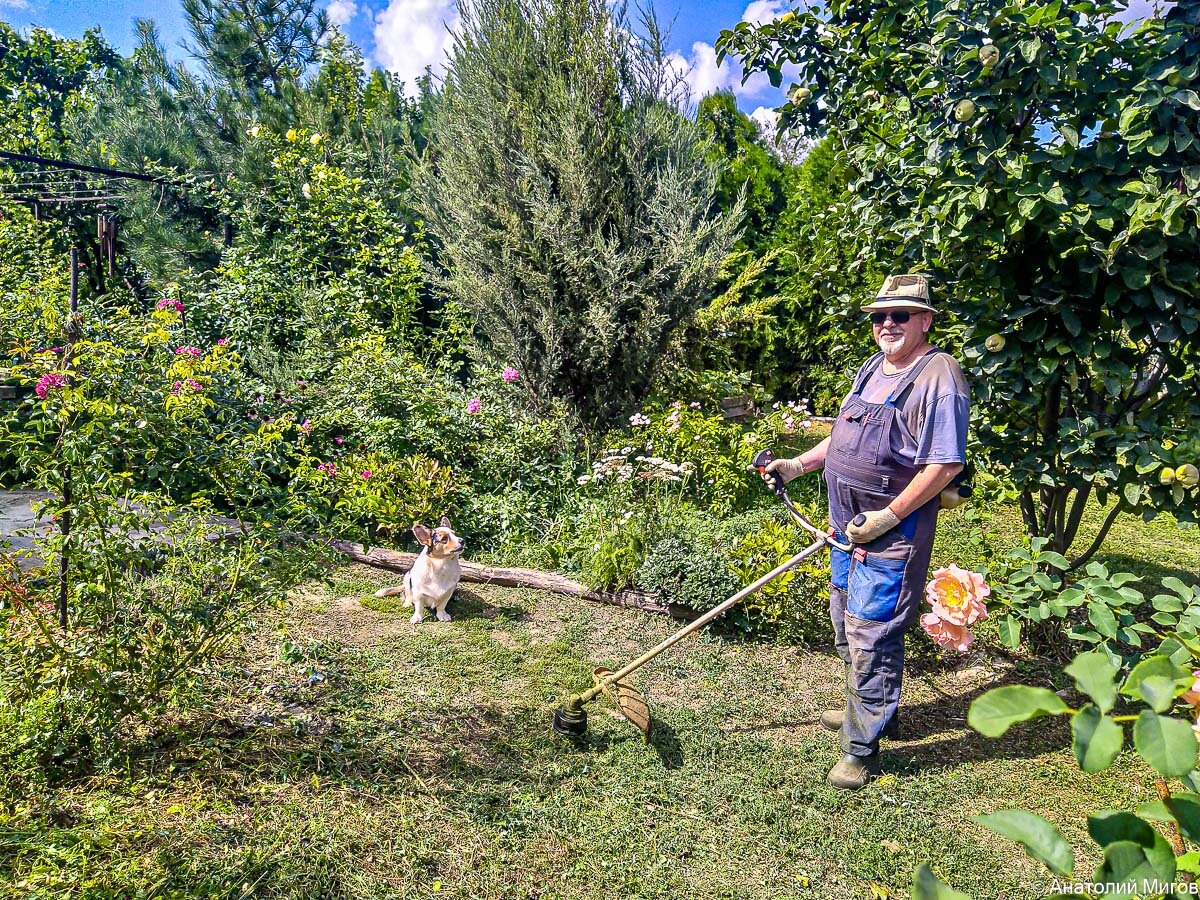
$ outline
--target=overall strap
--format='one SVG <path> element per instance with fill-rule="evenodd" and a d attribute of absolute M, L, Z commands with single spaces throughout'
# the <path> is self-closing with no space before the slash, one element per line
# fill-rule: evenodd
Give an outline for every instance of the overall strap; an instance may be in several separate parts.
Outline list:
<path fill-rule="evenodd" d="M 883 352 L 879 351 L 869 358 L 863 365 L 856 376 L 851 393 L 853 395 L 859 394 L 872 374 L 881 366 L 884 358 Z"/>
<path fill-rule="evenodd" d="M 945 352 L 936 347 L 931 347 L 909 370 L 901 381 L 886 400 L 886 405 L 894 407 L 903 394 L 915 381 L 925 367 L 939 354 Z"/>

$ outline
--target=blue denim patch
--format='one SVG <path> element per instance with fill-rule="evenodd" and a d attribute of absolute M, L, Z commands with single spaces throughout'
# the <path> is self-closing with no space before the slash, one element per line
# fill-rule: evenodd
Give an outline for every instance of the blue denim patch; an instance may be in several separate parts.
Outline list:
<path fill-rule="evenodd" d="M 894 617 L 902 589 L 906 561 L 902 559 L 887 559 L 868 553 L 864 560 L 856 560 L 849 573 L 849 582 L 847 612 L 859 618 L 876 622 L 887 622 Z"/>
<path fill-rule="evenodd" d="M 850 554 L 835 547 L 830 548 L 831 575 L 830 582 L 832 586 L 843 591 L 848 591 L 848 587 L 851 564 L 851 558 Z M 836 538 L 844 541 L 843 537 L 839 534 Z"/>

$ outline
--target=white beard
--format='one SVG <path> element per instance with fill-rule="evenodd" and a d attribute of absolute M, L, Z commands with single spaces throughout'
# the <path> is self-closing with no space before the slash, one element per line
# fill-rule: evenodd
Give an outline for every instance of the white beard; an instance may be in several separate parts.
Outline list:
<path fill-rule="evenodd" d="M 903 356 L 907 340 L 907 334 L 902 333 L 897 339 L 891 339 L 880 337 L 878 344 L 880 348 L 888 359 Z"/>

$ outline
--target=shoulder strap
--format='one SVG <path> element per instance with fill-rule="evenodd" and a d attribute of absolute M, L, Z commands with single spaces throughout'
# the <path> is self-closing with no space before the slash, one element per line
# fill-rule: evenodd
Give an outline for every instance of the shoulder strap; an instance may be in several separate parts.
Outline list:
<path fill-rule="evenodd" d="M 895 406 L 901 397 L 915 381 L 926 366 L 938 355 L 945 352 L 936 347 L 932 347 L 910 369 L 885 402 L 889 405 Z"/>
<path fill-rule="evenodd" d="M 869 378 L 881 366 L 884 356 L 881 350 L 869 358 L 860 369 L 856 376 L 852 389 L 851 395 L 860 393 Z"/>

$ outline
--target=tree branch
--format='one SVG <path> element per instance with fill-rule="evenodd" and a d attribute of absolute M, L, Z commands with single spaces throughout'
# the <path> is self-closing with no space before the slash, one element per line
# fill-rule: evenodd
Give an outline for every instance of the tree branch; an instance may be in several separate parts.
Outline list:
<path fill-rule="evenodd" d="M 1032 493 L 1028 491 L 1022 491 L 1019 502 L 1025 526 L 1028 534 L 1032 537 L 1039 535 L 1039 529 L 1037 516 Z"/>
<path fill-rule="evenodd" d="M 1099 549 L 1118 515 L 1129 508 L 1119 499 L 1104 521 L 1098 534 L 1084 554 L 1070 561 L 1068 569 L 1072 570 L 1087 563 Z"/>
<path fill-rule="evenodd" d="M 1072 507 L 1063 530 L 1063 549 L 1069 548 L 1074 541 L 1087 501 L 1090 497 L 1093 485 L 1090 481 L 1077 491 Z"/>

